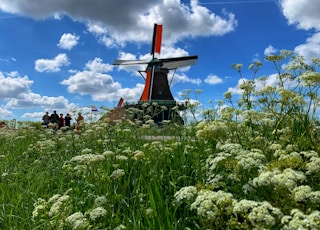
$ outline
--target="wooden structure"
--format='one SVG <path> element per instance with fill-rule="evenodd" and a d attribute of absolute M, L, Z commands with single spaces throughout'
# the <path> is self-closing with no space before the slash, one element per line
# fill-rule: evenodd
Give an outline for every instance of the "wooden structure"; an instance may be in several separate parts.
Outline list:
<path fill-rule="evenodd" d="M 162 25 L 155 24 L 154 27 L 153 38 L 151 52 L 152 58 L 150 61 L 144 60 L 115 60 L 114 65 L 136 65 L 147 64 L 147 68 L 143 71 L 138 71 L 145 73 L 145 86 L 139 101 L 136 103 L 124 103 L 123 107 L 127 109 L 134 109 L 135 111 L 140 110 L 141 112 L 133 115 L 133 119 L 141 119 L 146 115 L 150 116 L 154 121 L 155 123 L 160 124 L 164 120 L 169 120 L 176 123 L 185 124 L 178 111 L 185 110 L 186 108 L 185 104 L 180 104 L 175 101 L 172 95 L 168 81 L 168 74 L 170 70 L 175 70 L 180 67 L 194 65 L 198 57 L 196 56 L 189 56 L 170 58 L 156 58 L 156 54 L 160 55 L 162 36 Z M 121 99 L 121 104 L 122 106 L 123 99 Z"/>

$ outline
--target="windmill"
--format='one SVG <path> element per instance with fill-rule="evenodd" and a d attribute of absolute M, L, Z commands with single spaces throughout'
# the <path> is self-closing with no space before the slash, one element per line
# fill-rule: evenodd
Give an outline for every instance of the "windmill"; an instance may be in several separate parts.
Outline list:
<path fill-rule="evenodd" d="M 140 73 L 145 72 L 145 86 L 139 101 L 134 104 L 125 104 L 124 108 L 137 108 L 142 111 L 142 115 L 149 115 L 155 122 L 159 124 L 164 120 L 169 120 L 177 123 L 184 124 L 183 120 L 177 111 L 186 110 L 186 104 L 177 103 L 174 99 L 170 90 L 168 79 L 168 74 L 170 70 L 176 70 L 177 68 L 194 65 L 198 57 L 196 56 L 189 56 L 170 58 L 157 58 L 156 53 L 160 55 L 162 36 L 162 25 L 154 24 L 154 30 L 151 50 L 152 60 L 115 60 L 114 65 L 122 66 L 148 64 L 145 71 L 139 71 Z M 134 114 L 134 118 L 139 119 L 138 114 Z"/>

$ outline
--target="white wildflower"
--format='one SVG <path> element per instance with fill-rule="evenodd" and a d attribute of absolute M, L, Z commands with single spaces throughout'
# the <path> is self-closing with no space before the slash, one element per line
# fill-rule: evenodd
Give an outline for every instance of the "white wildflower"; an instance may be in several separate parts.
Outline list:
<path fill-rule="evenodd" d="M 114 230 L 126 230 L 127 229 L 124 225 L 120 224 L 122 225 L 117 226 Z"/>
<path fill-rule="evenodd" d="M 88 227 L 89 226 L 89 222 L 87 220 L 81 212 L 76 212 L 69 216 L 65 219 L 66 223 L 68 223 L 74 230 L 79 229 L 84 229 Z"/>
<path fill-rule="evenodd" d="M 273 143 L 275 144 L 271 144 L 269 147 L 269 149 L 274 151 L 282 148 L 281 144 Z"/>
<path fill-rule="evenodd" d="M 273 207 L 270 203 L 266 202 L 259 202 L 245 199 L 238 202 L 234 205 L 233 212 L 234 214 L 242 219 L 248 219 L 252 226 L 256 227 L 258 229 L 270 229 L 271 227 L 276 225 L 276 221 L 282 217 L 283 215 L 280 209 Z"/>
<path fill-rule="evenodd" d="M 54 194 L 50 199 L 49 197 L 48 203 L 52 204 L 56 202 L 62 195 L 60 194 Z"/>
<path fill-rule="evenodd" d="M 86 148 L 82 150 L 81 153 L 81 154 L 85 155 L 83 154 L 87 154 L 92 153 L 92 149 Z"/>
<path fill-rule="evenodd" d="M 312 212 L 308 215 L 297 209 L 292 209 L 290 215 L 289 215 L 282 217 L 281 222 L 283 225 L 283 230 L 300 229 L 319 229 L 320 223 L 320 212 L 318 211 L 314 211 Z"/>
<path fill-rule="evenodd" d="M 107 211 L 102 207 L 98 207 L 90 211 L 89 215 L 91 220 L 93 221 L 97 221 L 96 220 L 104 217 L 105 215 L 106 217 Z"/>
<path fill-rule="evenodd" d="M 127 161 L 128 159 L 128 157 L 123 155 L 117 155 L 116 158 L 117 160 L 122 161 Z"/>
<path fill-rule="evenodd" d="M 102 155 L 104 155 L 106 157 L 110 157 L 115 155 L 115 153 L 114 152 L 110 150 L 107 150 L 103 152 Z"/>
<path fill-rule="evenodd" d="M 308 175 L 314 175 L 320 172 L 320 158 L 318 157 L 316 157 L 312 156 L 310 160 L 306 165 L 307 172 L 305 173 Z"/>
<path fill-rule="evenodd" d="M 196 210 L 198 215 L 203 217 L 214 221 L 218 216 L 222 214 L 229 215 L 232 213 L 233 206 L 236 202 L 233 198 L 233 197 L 231 193 L 227 193 L 223 191 L 217 191 L 217 192 L 206 190 L 200 190 L 196 199 L 191 205 L 191 209 L 195 209 Z"/>
<path fill-rule="evenodd" d="M 33 204 L 34 208 L 33 212 L 32 213 L 32 220 L 34 220 L 43 213 L 44 213 L 47 207 L 47 203 L 44 199 L 40 198 L 38 198 L 36 202 Z"/>
<path fill-rule="evenodd" d="M 134 159 L 137 160 L 144 158 L 145 156 L 144 152 L 139 150 L 135 150 L 137 151 L 134 151 Z"/>
<path fill-rule="evenodd" d="M 101 207 L 107 204 L 108 202 L 107 198 L 104 196 L 101 196 L 97 197 L 94 201 L 95 206 L 97 207 Z"/>
<path fill-rule="evenodd" d="M 276 186 L 280 186 L 288 188 L 289 190 L 293 190 L 297 185 L 297 183 L 305 181 L 306 178 L 303 172 L 292 170 L 294 169 L 288 168 L 286 169 L 285 169 L 281 172 L 280 170 L 276 169 L 272 171 L 263 172 L 257 177 L 253 179 L 252 183 L 254 187 L 265 186 L 271 185 Z"/>
<path fill-rule="evenodd" d="M 66 204 L 68 201 L 70 197 L 68 196 L 70 195 L 64 195 L 60 197 L 59 197 L 57 201 L 54 203 L 52 205 L 49 212 L 49 217 L 52 217 L 56 215 L 61 214 L 62 209 L 66 206 Z"/>
<path fill-rule="evenodd" d="M 194 199 L 194 198 L 197 194 L 197 188 L 193 186 L 182 187 L 179 191 L 176 192 L 174 196 L 176 201 L 179 203 L 180 203 L 186 200 L 186 201 L 190 201 Z"/>
<path fill-rule="evenodd" d="M 113 179 L 119 179 L 125 175 L 125 171 L 122 169 L 117 169 L 113 171 L 110 177 Z"/>
<path fill-rule="evenodd" d="M 73 162 L 80 164 L 87 164 L 96 163 L 104 160 L 105 158 L 105 156 L 100 154 L 82 154 L 84 155 L 80 155 L 72 157 L 70 161 Z"/>
<path fill-rule="evenodd" d="M 305 186 L 300 186 L 295 188 L 293 191 L 294 196 L 294 200 L 297 202 L 305 202 L 307 199 L 309 195 L 312 191 L 311 187 L 307 185 L 303 185 Z"/>

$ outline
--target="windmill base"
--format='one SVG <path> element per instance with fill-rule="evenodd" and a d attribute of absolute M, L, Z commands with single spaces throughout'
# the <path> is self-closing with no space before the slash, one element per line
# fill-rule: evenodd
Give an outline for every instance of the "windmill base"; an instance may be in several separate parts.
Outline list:
<path fill-rule="evenodd" d="M 156 125 L 162 125 L 165 121 L 181 125 L 184 125 L 184 120 L 180 115 L 178 111 L 181 111 L 186 109 L 185 105 L 179 105 L 174 101 L 155 101 L 153 100 L 151 104 L 140 101 L 134 104 L 125 104 L 124 107 L 129 113 L 132 120 L 139 120 L 144 123 L 149 120 L 153 120 Z"/>

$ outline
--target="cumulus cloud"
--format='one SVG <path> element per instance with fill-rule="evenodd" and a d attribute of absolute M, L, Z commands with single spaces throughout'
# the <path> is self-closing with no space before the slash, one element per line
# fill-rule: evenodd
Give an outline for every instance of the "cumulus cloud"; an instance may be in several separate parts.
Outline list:
<path fill-rule="evenodd" d="M 305 44 L 301 44 L 296 47 L 295 50 L 298 54 L 304 56 L 308 59 L 308 58 L 319 57 L 320 55 L 320 43 L 319 41 L 320 37 L 319 32 L 320 34 L 320 1 L 316 0 L 294 0 L 296 1 L 288 0 L 281 0 L 280 2 L 284 16 L 288 19 L 288 24 L 296 25 L 300 29 L 309 30 L 313 29 L 317 32 L 307 39 Z"/>
<path fill-rule="evenodd" d="M 293 50 L 300 55 L 305 57 L 306 59 L 315 58 L 320 56 L 320 32 L 313 34 L 311 37 L 307 38 L 306 43 L 304 44 L 299 45 Z"/>
<path fill-rule="evenodd" d="M 0 118 L 3 119 L 7 119 L 13 116 L 13 113 L 7 109 L 2 107 L 0 107 Z"/>
<path fill-rule="evenodd" d="M 132 1 L 128 0 L 108 1 L 92 0 L 89 2 L 85 0 L 51 1 L 47 0 L 43 1 L 34 0 L 22 1 L 2 0 L 0 3 L 0 10 L 11 13 L 19 14 L 39 19 L 50 17 L 63 13 L 74 19 L 82 21 L 87 23 L 88 30 L 100 37 L 101 41 L 107 46 L 122 45 L 127 41 L 150 42 L 152 37 L 153 23 L 161 23 L 166 25 L 166 31 L 163 35 L 166 43 L 172 44 L 183 38 L 201 36 L 222 35 L 234 30 L 237 25 L 237 21 L 232 13 L 224 11 L 218 14 L 211 11 L 206 7 L 199 5 L 198 0 L 191 0 L 189 4 L 183 3 L 179 0 L 157 0 L 153 1 L 145 0 L 140 0 Z"/>
<path fill-rule="evenodd" d="M 2 90 L 0 92 L 0 102 L 6 103 L 0 110 L 0 114 L 7 117 L 12 115 L 12 112 L 7 109 L 12 108 L 18 109 L 23 108 L 33 108 L 38 107 L 36 108 L 42 107 L 41 108 L 45 107 L 50 108 L 65 108 L 68 104 L 68 100 L 61 96 L 55 97 L 42 96 L 38 94 L 32 92 L 30 88 L 34 82 L 27 77 L 29 76 L 20 76 L 19 72 L 14 72 L 6 73 L 0 72 L 0 85 L 2 86 Z"/>
<path fill-rule="evenodd" d="M 64 33 L 61 37 L 59 43 L 56 45 L 60 48 L 70 50 L 75 46 L 77 45 L 80 38 L 80 37 L 73 34 L 68 33 Z"/>
<path fill-rule="evenodd" d="M 91 71 L 100 73 L 109 72 L 113 70 L 113 66 L 112 65 L 103 63 L 103 60 L 100 58 L 96 58 L 93 60 L 91 60 L 86 63 L 85 68 Z"/>
<path fill-rule="evenodd" d="M 172 83 L 170 84 L 173 85 L 179 83 L 189 83 L 197 85 L 200 85 L 202 82 L 203 81 L 199 78 L 192 78 L 188 77 L 185 73 L 177 73 L 173 76 L 170 75 L 168 78 L 169 78 L 168 81 Z"/>
<path fill-rule="evenodd" d="M 275 54 L 278 50 L 271 45 L 269 45 L 266 49 L 265 47 L 264 54 L 266 56 Z"/>
<path fill-rule="evenodd" d="M 211 75 L 207 76 L 205 80 L 203 81 L 208 84 L 213 85 L 219 84 L 223 82 L 223 80 L 219 77 L 215 75 Z"/>
<path fill-rule="evenodd" d="M 20 77 L 17 73 L 18 72 L 4 73 L 0 72 L 0 84 L 2 88 L 0 92 L 0 101 L 3 100 L 7 99 L 14 98 L 20 95 L 20 94 L 29 92 L 30 88 L 30 87 L 33 83 L 32 79 L 31 81 L 27 76 Z"/>
<path fill-rule="evenodd" d="M 296 1 L 288 0 L 281 0 L 280 2 L 283 12 L 284 16 L 288 19 L 289 24 L 292 24 L 297 25 L 298 28 L 307 30 L 312 29 L 320 30 L 320 18 L 319 14 L 320 10 L 320 1 L 316 0 L 294 0 Z"/>
<path fill-rule="evenodd" d="M 39 72 L 58 72 L 62 69 L 59 69 L 63 66 L 68 66 L 70 63 L 66 54 L 62 53 L 64 54 L 59 54 L 53 59 L 39 59 L 35 61 L 35 70 Z"/>
<path fill-rule="evenodd" d="M 102 100 L 106 99 L 107 95 L 112 95 L 117 93 L 117 91 L 121 89 L 121 84 L 113 80 L 112 76 L 105 74 L 113 69 L 111 65 L 103 63 L 102 59 L 96 58 L 87 62 L 83 71 L 76 72 L 71 76 L 69 78 L 62 81 L 61 84 L 67 86 L 68 92 L 73 93 L 77 93 L 81 95 L 91 95 L 93 100 Z M 107 98 L 111 101 L 115 98 Z"/>
<path fill-rule="evenodd" d="M 42 96 L 38 94 L 30 92 L 28 93 L 20 94 L 18 98 L 14 98 L 10 99 L 8 103 L 7 102 L 6 107 L 15 108 L 33 108 L 37 107 L 56 108 L 66 108 L 68 105 L 68 100 L 62 96 L 54 97 Z"/>

